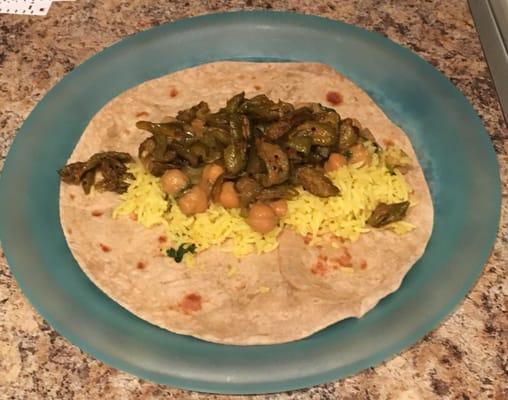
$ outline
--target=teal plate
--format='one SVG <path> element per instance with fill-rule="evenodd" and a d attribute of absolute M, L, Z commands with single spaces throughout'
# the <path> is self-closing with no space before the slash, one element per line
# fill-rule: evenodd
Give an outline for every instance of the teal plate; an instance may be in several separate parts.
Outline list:
<path fill-rule="evenodd" d="M 413 53 L 376 34 L 342 23 L 316 17 L 285 13 L 259 12 L 240 12 L 210 15 L 182 20 L 129 37 L 100 53 L 78 67 L 53 88 L 31 113 L 17 135 L 5 165 L 1 182 L 1 239 L 12 271 L 24 293 L 40 313 L 55 329 L 89 354 L 115 367 L 156 382 L 199 391 L 227 393 L 261 393 L 303 388 L 350 375 L 380 362 L 414 343 L 439 324 L 462 300 L 480 274 L 495 239 L 500 211 L 500 179 L 495 155 L 487 134 L 469 103 L 445 77 Z M 435 227 L 425 255 L 407 275 L 401 288 L 361 319 L 348 319 L 306 339 L 282 345 L 244 347 L 219 345 L 167 332 L 141 320 L 112 301 L 85 277 L 69 251 L 60 226 L 58 211 L 59 183 L 56 170 L 64 164 L 88 122 L 101 107 L 124 90 L 147 80 L 194 65 L 223 59 L 244 60 L 313 60 L 331 65 L 365 89 L 391 118 L 407 132 L 413 143 L 430 185 L 435 207 Z"/>

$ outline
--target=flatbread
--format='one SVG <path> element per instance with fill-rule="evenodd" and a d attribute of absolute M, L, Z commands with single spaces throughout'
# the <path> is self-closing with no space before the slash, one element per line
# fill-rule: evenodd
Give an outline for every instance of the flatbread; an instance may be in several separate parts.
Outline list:
<path fill-rule="evenodd" d="M 271 63 L 217 62 L 179 71 L 141 84 L 117 96 L 98 112 L 88 125 L 70 157 L 69 162 L 85 160 L 96 152 L 108 150 L 123 151 L 135 155 L 139 145 L 149 134 L 136 128 L 135 123 L 138 119 L 161 120 L 204 99 L 214 112 L 236 93 L 245 91 L 247 98 L 262 93 L 275 100 L 280 99 L 291 103 L 318 102 L 334 107 L 342 117 L 354 117 L 372 131 L 379 143 L 391 142 L 399 146 L 413 159 L 416 166 L 405 176 L 414 191 L 415 206 L 410 208 L 407 219 L 417 227 L 402 237 L 380 229 L 364 234 L 354 243 L 344 242 L 337 248 L 326 246 L 319 248 L 307 246 L 302 237 L 287 229 L 281 236 L 279 248 L 271 253 L 246 256 L 240 260 L 216 247 L 197 255 L 197 266 L 190 268 L 163 255 L 160 249 L 168 246 L 162 227 L 147 229 L 128 217 L 113 220 L 112 211 L 121 201 L 115 193 L 84 194 L 80 186 L 60 185 L 60 214 L 62 226 L 71 252 L 87 276 L 112 299 L 142 319 L 173 332 L 190 335 L 213 342 L 241 345 L 281 343 L 301 339 L 347 317 L 360 317 L 375 306 L 378 301 L 398 288 L 404 276 L 423 253 L 431 234 L 433 221 L 433 206 L 426 181 L 410 142 L 404 132 L 390 120 L 364 91 L 329 66 L 315 63 Z M 345 256 L 357 267 L 354 273 L 347 273 L 331 261 Z M 330 90 L 340 94 L 341 102 L 335 105 L 328 103 L 326 97 Z"/>

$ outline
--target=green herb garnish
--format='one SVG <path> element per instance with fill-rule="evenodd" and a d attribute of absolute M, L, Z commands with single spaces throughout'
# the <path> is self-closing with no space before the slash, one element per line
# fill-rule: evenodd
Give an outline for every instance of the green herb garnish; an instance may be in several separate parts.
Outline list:
<path fill-rule="evenodd" d="M 174 259 L 177 263 L 181 262 L 183 258 L 186 253 L 190 253 L 194 254 L 196 250 L 196 245 L 194 244 L 190 244 L 182 243 L 177 249 L 173 248 L 167 249 L 166 252 L 167 256 L 174 258 Z"/>

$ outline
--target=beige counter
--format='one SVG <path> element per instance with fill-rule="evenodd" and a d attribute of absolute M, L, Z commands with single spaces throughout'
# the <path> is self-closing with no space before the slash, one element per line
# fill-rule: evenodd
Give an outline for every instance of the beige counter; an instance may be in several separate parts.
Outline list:
<path fill-rule="evenodd" d="M 419 54 L 450 78 L 474 105 L 490 133 L 503 168 L 504 215 L 497 243 L 480 280 L 455 313 L 421 341 L 390 360 L 350 378 L 306 390 L 265 397 L 273 399 L 499 399 L 508 399 L 506 353 L 506 281 L 508 258 L 507 198 L 508 194 L 508 131 L 504 122 L 466 1 L 416 1 L 349 0 L 345 1 L 305 0 L 188 1 L 106 0 L 54 3 L 47 17 L 0 15 L 0 169 L 16 131 L 36 103 L 66 73 L 95 53 L 125 36 L 170 21 L 192 15 L 231 9 L 256 8 L 292 10 L 320 15 L 348 22 L 380 33 Z M 0 399 L 181 399 L 217 399 L 223 397 L 192 393 L 153 384 L 107 366 L 82 352 L 53 330 L 28 304 L 11 275 L 4 256 L 0 252 Z"/>

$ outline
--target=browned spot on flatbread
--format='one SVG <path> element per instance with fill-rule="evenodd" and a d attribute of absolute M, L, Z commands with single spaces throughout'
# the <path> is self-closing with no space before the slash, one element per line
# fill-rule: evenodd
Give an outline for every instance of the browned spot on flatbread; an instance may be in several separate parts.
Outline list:
<path fill-rule="evenodd" d="M 318 258 L 320 261 L 327 262 L 328 260 L 328 256 L 323 254 L 319 254 Z"/>
<path fill-rule="evenodd" d="M 146 111 L 142 111 L 140 112 L 139 112 L 134 116 L 139 117 L 147 116 L 150 114 Z"/>
<path fill-rule="evenodd" d="M 261 86 L 259 85 L 254 85 L 254 87 L 256 90 L 260 90 L 261 88 Z"/>
<path fill-rule="evenodd" d="M 175 97 L 178 95 L 178 91 L 174 88 L 173 87 L 170 91 L 170 97 L 174 98 Z"/>
<path fill-rule="evenodd" d="M 129 218 L 134 221 L 138 221 L 136 220 L 138 219 L 136 214 L 133 212 L 132 212 L 129 214 Z"/>
<path fill-rule="evenodd" d="M 343 254 L 339 257 L 338 258 L 338 262 L 341 266 L 346 267 L 350 267 L 352 264 L 352 258 L 347 248 L 343 248 Z"/>
<path fill-rule="evenodd" d="M 67 228 L 67 233 L 70 234 L 72 234 L 72 230 L 70 227 L 68 230 Z"/>
<path fill-rule="evenodd" d="M 92 216 L 98 217 L 103 215 L 103 212 L 98 210 L 93 210 L 91 213 Z"/>
<path fill-rule="evenodd" d="M 139 268 L 140 270 L 145 269 L 146 265 L 146 264 L 141 261 L 139 261 L 136 266 L 138 270 Z"/>
<path fill-rule="evenodd" d="M 345 239 L 339 236 L 334 235 L 331 237 L 332 241 L 334 241 L 340 243 L 344 243 L 345 241 Z"/>
<path fill-rule="evenodd" d="M 365 270 L 367 267 L 367 261 L 365 259 L 361 259 L 359 263 L 359 267 L 360 269 Z"/>
<path fill-rule="evenodd" d="M 105 252 L 110 252 L 111 250 L 112 249 L 108 246 L 102 243 L 99 244 L 99 245 L 102 251 Z"/>
<path fill-rule="evenodd" d="M 312 238 L 312 236 L 308 234 L 304 236 L 303 240 L 305 244 L 309 244 L 311 242 Z"/>
<path fill-rule="evenodd" d="M 383 139 L 383 144 L 388 147 L 391 146 L 393 146 L 395 144 L 393 140 L 389 139 Z"/>
<path fill-rule="evenodd" d="M 179 304 L 180 309 L 185 313 L 187 314 L 201 310 L 202 306 L 202 299 L 200 295 L 195 293 L 192 293 L 185 295 L 182 299 Z"/>
<path fill-rule="evenodd" d="M 71 193 L 70 192 L 69 196 L 71 200 L 74 200 L 75 199 L 75 195 Z"/>
<path fill-rule="evenodd" d="M 316 275 L 323 276 L 325 276 L 327 271 L 326 266 L 323 262 L 319 261 L 311 268 L 311 272 Z"/>
<path fill-rule="evenodd" d="M 167 241 L 167 237 L 164 235 L 162 235 L 158 237 L 159 244 L 160 243 L 165 243 Z"/>
<path fill-rule="evenodd" d="M 334 105 L 338 105 L 342 103 L 343 102 L 343 98 L 341 94 L 336 91 L 329 91 L 326 95 L 326 99 L 330 104 Z"/>

